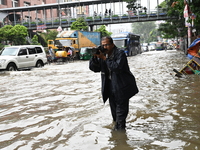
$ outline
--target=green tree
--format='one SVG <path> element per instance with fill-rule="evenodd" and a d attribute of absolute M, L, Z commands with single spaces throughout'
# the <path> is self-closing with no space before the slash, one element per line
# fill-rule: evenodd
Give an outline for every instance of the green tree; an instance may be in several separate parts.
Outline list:
<path fill-rule="evenodd" d="M 73 30 L 79 30 L 88 31 L 88 26 L 83 17 L 78 18 L 75 22 L 72 23 L 70 28 Z"/>
<path fill-rule="evenodd" d="M 185 26 L 185 18 L 183 17 L 184 7 L 185 7 L 184 2 L 183 0 L 176 0 L 174 3 L 174 0 L 169 0 L 162 3 L 166 3 L 166 5 L 168 9 L 168 15 L 176 19 L 170 19 L 168 20 L 164 23 L 160 25 L 159 30 L 160 31 L 161 31 L 163 37 L 166 38 L 173 38 L 177 36 L 183 37 L 183 36 L 187 35 L 187 29 Z M 198 34 L 199 31 L 200 33 L 200 11 L 199 6 L 200 0 L 196 0 L 188 3 L 192 12 L 196 15 L 196 19 L 194 19 L 194 23 L 195 27 L 192 28 L 196 28 Z M 192 20 L 190 18 L 188 22 L 190 22 L 191 24 Z M 161 6 L 163 7 L 162 4 Z"/>
<path fill-rule="evenodd" d="M 105 36 L 109 36 L 113 33 L 106 30 L 106 26 L 105 25 L 101 25 L 100 28 L 99 27 L 96 31 L 95 29 L 96 32 L 101 32 L 101 36 L 104 37 Z"/>
<path fill-rule="evenodd" d="M 55 40 L 56 36 L 57 36 L 58 32 L 57 30 L 51 30 L 47 29 L 46 32 L 40 33 L 39 34 L 44 40 L 47 44 L 48 42 L 48 40 Z M 46 44 L 45 46 L 47 46 Z"/>
<path fill-rule="evenodd" d="M 11 25 L 5 25 L 4 27 L 0 28 L 0 40 L 3 41 L 7 41 L 5 42 L 9 41 L 12 41 L 12 37 L 10 33 L 10 30 L 14 27 Z"/>
<path fill-rule="evenodd" d="M 170 1 L 167 2 L 165 1 L 159 5 L 163 8 L 163 7 L 167 7 L 168 9 L 168 15 L 172 17 L 172 18 L 165 21 L 165 23 L 161 23 L 158 30 L 160 31 L 163 38 L 174 38 L 178 36 L 185 36 L 183 35 L 187 32 L 184 30 L 184 26 L 185 22 L 183 16 L 184 3 L 179 3 L 179 2 L 176 4 L 170 0 Z M 177 29 L 181 29 L 182 27 L 182 31 L 181 33 L 180 30 Z M 175 4 L 174 6 L 172 5 Z M 182 7 L 183 9 L 181 9 Z"/>
<path fill-rule="evenodd" d="M 157 36 L 160 36 L 160 32 L 155 28 L 156 29 L 152 29 L 149 34 L 148 43 L 153 41 L 157 41 L 158 40 Z"/>
<path fill-rule="evenodd" d="M 157 32 L 156 27 L 156 26 L 155 22 L 135 22 L 137 23 L 132 23 L 132 31 L 134 34 L 138 34 L 142 37 L 140 39 L 142 43 L 143 42 L 148 43 L 146 42 L 156 41 L 157 39 L 157 35 L 159 35 L 159 32 Z"/>
<path fill-rule="evenodd" d="M 10 25 L 7 25 L 3 27 L 0 30 L 0 36 L 1 41 L 7 41 L 5 42 L 9 41 L 16 45 L 24 44 L 26 42 L 26 38 L 28 35 L 28 33 L 27 28 L 21 25 L 15 25 L 14 27 Z"/>
<path fill-rule="evenodd" d="M 130 10 L 135 10 L 136 9 L 135 2 L 138 0 L 123 0 L 123 1 L 128 3 L 128 5 L 126 7 Z"/>
<path fill-rule="evenodd" d="M 15 25 L 14 27 L 10 29 L 9 34 L 9 41 L 15 42 L 14 43 L 15 45 L 19 45 L 27 43 L 26 42 L 26 37 L 28 36 L 28 32 L 26 27 L 22 25 Z"/>
<path fill-rule="evenodd" d="M 9 41 L 16 45 L 24 44 L 26 41 L 26 37 L 28 36 L 28 32 L 26 27 L 22 25 L 17 25 L 13 26 L 11 25 L 7 25 L 3 27 L 0 30 L 0 40 L 3 41 L 7 41 L 5 42 Z"/>
<path fill-rule="evenodd" d="M 38 41 L 38 36 L 36 35 L 34 35 L 31 41 L 31 44 L 34 45 L 41 45 Z"/>

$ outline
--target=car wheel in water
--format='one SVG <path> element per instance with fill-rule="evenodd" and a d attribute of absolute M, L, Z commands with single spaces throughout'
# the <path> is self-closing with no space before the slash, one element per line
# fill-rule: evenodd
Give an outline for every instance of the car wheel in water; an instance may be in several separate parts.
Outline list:
<path fill-rule="evenodd" d="M 38 68 L 43 67 L 43 65 L 42 61 L 38 61 L 36 64 L 37 69 Z"/>
<path fill-rule="evenodd" d="M 16 71 L 16 67 L 15 64 L 12 63 L 8 65 L 6 69 L 8 71 Z"/>

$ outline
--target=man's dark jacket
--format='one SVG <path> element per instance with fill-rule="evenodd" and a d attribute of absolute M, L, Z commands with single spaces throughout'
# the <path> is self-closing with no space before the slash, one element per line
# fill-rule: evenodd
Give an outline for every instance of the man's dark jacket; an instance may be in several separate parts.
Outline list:
<path fill-rule="evenodd" d="M 131 73 L 128 65 L 127 58 L 123 50 L 119 50 L 115 45 L 112 56 L 108 58 L 105 60 L 100 59 L 96 57 L 92 57 L 90 60 L 89 66 L 90 70 L 94 71 L 95 72 L 101 72 L 102 86 L 102 94 L 104 103 L 105 103 L 109 96 L 110 88 L 109 90 L 110 85 L 109 84 L 109 80 L 111 81 L 112 85 L 112 92 L 115 93 L 115 96 L 120 99 L 129 99 L 133 96 L 139 92 L 136 83 L 135 78 L 132 73 Z M 109 74 L 111 75 L 111 79 L 109 79 Z"/>

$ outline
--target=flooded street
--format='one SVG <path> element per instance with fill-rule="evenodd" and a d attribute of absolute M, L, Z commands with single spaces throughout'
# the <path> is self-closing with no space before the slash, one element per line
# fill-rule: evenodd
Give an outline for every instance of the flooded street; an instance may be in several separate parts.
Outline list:
<path fill-rule="evenodd" d="M 200 76 L 196 75 L 192 75 L 181 78 L 174 77 L 173 68 L 178 70 L 182 68 L 188 60 L 181 51 L 169 50 L 167 51 L 156 51 L 146 52 L 136 56 L 128 57 L 129 66 L 136 79 L 140 92 L 135 96 L 130 99 L 130 105 L 129 114 L 127 120 L 127 127 L 126 132 L 112 132 L 112 119 L 108 101 L 105 105 L 101 97 L 101 84 L 100 73 L 94 73 L 89 70 L 88 65 L 88 61 L 77 61 L 65 64 L 55 64 L 47 65 L 42 68 L 37 68 L 30 71 L 4 72 L 0 72 L 0 149 L 3 150 L 112 150 L 183 150 L 200 150 L 200 144 Z"/>

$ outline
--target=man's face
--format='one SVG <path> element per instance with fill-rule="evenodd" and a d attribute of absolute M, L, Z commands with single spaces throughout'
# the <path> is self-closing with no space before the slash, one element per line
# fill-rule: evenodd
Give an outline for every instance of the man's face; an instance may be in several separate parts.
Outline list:
<path fill-rule="evenodd" d="M 101 46 L 102 44 L 103 48 L 107 50 L 106 53 L 112 52 L 114 45 L 113 43 L 110 43 L 108 39 L 103 40 L 101 42 Z"/>

